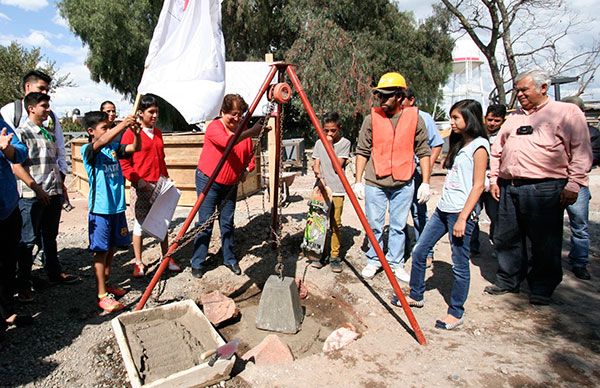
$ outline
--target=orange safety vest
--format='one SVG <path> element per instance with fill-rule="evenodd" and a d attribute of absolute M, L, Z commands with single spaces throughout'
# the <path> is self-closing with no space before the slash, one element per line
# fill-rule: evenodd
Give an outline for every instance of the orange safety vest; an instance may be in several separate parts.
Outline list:
<path fill-rule="evenodd" d="M 372 141 L 372 156 L 375 172 L 377 177 L 383 177 L 391 175 L 396 181 L 409 181 L 412 177 L 415 169 L 414 150 L 415 135 L 418 121 L 418 109 L 415 107 L 405 107 L 398 120 L 395 130 L 391 121 L 380 107 L 376 107 L 371 109 Z"/>

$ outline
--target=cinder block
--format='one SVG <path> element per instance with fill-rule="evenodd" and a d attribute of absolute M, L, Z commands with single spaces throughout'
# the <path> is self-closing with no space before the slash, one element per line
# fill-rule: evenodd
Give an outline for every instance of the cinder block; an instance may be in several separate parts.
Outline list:
<path fill-rule="evenodd" d="M 256 321 L 256 328 L 264 330 L 292 334 L 297 333 L 300 329 L 304 314 L 301 305 L 297 286 L 295 282 L 294 278 L 288 277 L 280 278 L 276 275 L 271 275 L 268 279 L 263 289 L 259 305 Z"/>

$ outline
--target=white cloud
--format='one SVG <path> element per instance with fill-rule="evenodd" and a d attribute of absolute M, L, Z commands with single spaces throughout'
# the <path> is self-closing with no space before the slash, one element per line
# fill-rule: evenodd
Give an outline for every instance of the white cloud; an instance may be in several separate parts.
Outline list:
<path fill-rule="evenodd" d="M 10 17 L 9 17 L 3 13 L 0 13 L 0 20 L 2 20 L 11 21 Z"/>
<path fill-rule="evenodd" d="M 67 20 L 63 18 L 60 14 L 58 10 L 56 10 L 56 12 L 52 20 L 53 23 L 59 26 L 69 29 L 70 27 Z"/>
<path fill-rule="evenodd" d="M 44 8 L 49 5 L 48 0 L 0 0 L 0 4 L 18 7 L 28 11 L 38 11 Z"/>
<path fill-rule="evenodd" d="M 25 36 L 17 36 L 9 34 L 0 34 L 0 45 L 7 45 L 12 42 L 16 42 L 22 45 L 33 46 L 37 47 L 48 48 L 52 46 L 52 44 L 45 34 L 39 31 L 31 31 L 29 35 Z"/>
<path fill-rule="evenodd" d="M 71 80 L 78 86 L 67 88 L 60 88 L 53 93 L 51 103 L 54 111 L 60 116 L 77 108 L 83 113 L 92 110 L 98 110 L 100 103 L 106 100 L 111 100 L 116 104 L 118 112 L 120 116 L 128 114 L 132 108 L 132 103 L 128 100 L 124 100 L 121 94 L 112 90 L 106 83 L 96 83 L 91 80 L 89 70 L 80 62 L 72 62 L 59 65 L 61 75 L 69 73 Z M 87 49 L 83 48 L 84 53 L 87 54 Z"/>

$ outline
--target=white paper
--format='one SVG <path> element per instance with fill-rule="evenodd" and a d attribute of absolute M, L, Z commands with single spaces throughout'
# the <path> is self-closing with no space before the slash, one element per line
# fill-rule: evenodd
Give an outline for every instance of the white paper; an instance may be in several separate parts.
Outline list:
<path fill-rule="evenodd" d="M 181 194 L 172 181 L 161 177 L 156 186 L 155 192 L 156 196 L 148 213 L 142 225 L 143 230 L 150 235 L 162 241 L 164 240 L 166 236 Z"/>

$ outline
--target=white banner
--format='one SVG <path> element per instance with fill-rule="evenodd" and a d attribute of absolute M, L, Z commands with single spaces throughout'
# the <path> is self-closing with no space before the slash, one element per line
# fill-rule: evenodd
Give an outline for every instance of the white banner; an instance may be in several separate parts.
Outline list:
<path fill-rule="evenodd" d="M 145 70 L 137 92 L 143 94 L 151 93 L 160 96 L 178 109 L 188 123 L 194 123 L 215 118 L 219 112 L 225 89 L 225 50 L 221 24 L 221 0 L 165 0 L 149 49 L 145 64 Z"/>

